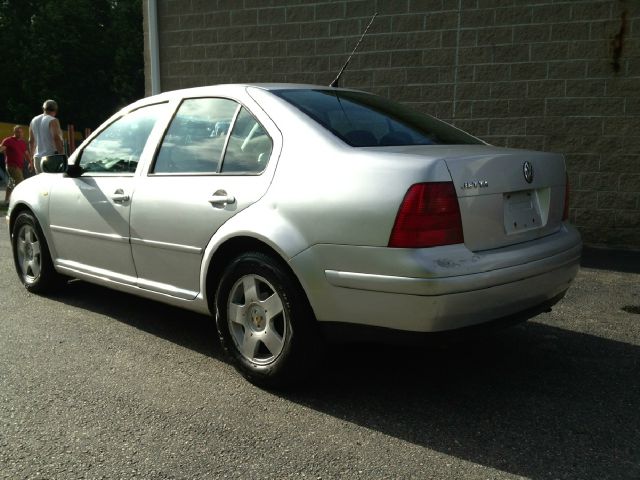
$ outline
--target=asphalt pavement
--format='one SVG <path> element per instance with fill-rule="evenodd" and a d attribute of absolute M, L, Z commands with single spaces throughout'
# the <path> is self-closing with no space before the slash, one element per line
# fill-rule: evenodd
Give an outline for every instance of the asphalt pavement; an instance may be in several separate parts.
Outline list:
<path fill-rule="evenodd" d="M 210 318 L 77 281 L 69 282 L 62 291 L 47 297 L 28 294 L 18 282 L 12 263 L 6 223 L 0 223 L 0 479 L 189 479 L 193 478 L 434 479 L 640 479 L 640 256 L 632 254 L 618 262 L 615 252 L 589 250 L 588 267 L 583 268 L 566 298 L 550 313 L 494 335 L 457 344 L 415 349 L 372 346 L 344 346 L 330 349 L 321 369 L 303 387 L 280 393 L 263 391 L 245 382 L 224 359 Z"/>

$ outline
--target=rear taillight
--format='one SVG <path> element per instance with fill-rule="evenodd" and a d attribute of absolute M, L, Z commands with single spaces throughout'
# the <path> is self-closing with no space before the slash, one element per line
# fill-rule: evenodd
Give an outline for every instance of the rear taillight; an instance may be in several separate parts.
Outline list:
<path fill-rule="evenodd" d="M 569 209 L 570 191 L 568 175 L 567 173 L 566 178 L 565 188 L 564 203 L 564 207 L 562 219 L 563 221 L 567 221 L 569 218 Z"/>
<path fill-rule="evenodd" d="M 459 207 L 453 182 L 418 183 L 410 187 L 399 209 L 389 241 L 389 247 L 406 248 L 417 248 L 430 247 L 460 243 L 464 241 Z"/>

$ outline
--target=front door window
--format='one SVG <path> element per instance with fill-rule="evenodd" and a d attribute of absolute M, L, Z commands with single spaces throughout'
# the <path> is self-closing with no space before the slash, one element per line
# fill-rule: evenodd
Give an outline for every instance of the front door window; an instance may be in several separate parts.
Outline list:
<path fill-rule="evenodd" d="M 79 164 L 83 172 L 100 173 L 133 173 L 136 169 L 142 152 L 156 120 L 165 108 L 167 104 L 157 104 L 138 109 L 118 119 L 97 135 L 83 151 L 81 155 Z"/>

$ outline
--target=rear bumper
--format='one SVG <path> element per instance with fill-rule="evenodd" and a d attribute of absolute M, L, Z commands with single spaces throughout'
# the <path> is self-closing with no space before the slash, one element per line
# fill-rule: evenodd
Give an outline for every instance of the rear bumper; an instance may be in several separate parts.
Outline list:
<path fill-rule="evenodd" d="M 343 246 L 315 247 L 294 258 L 291 263 L 302 282 L 319 322 L 339 323 L 368 326 L 410 332 L 440 332 L 463 328 L 523 314 L 528 319 L 530 312 L 545 310 L 566 292 L 579 270 L 581 243 L 579 235 L 572 227 L 566 226 L 557 234 L 520 245 L 474 254 L 468 251 L 465 255 L 453 248 L 427 249 L 416 251 Z M 409 275 L 398 275 L 405 263 L 413 269 Z M 339 262 L 355 268 L 334 268 Z M 422 276 L 416 275 L 416 266 L 420 268 Z M 365 251 L 359 259 L 358 249 Z M 385 270 L 394 274 L 381 273 Z"/>
<path fill-rule="evenodd" d="M 565 296 L 566 290 L 553 298 L 531 308 L 509 315 L 482 323 L 451 330 L 432 332 L 418 332 L 340 322 L 321 322 L 320 327 L 325 338 L 336 343 L 363 342 L 416 346 L 441 345 L 447 342 L 454 342 L 474 339 L 526 321 L 540 314 L 551 311 L 552 307 Z"/>
<path fill-rule="evenodd" d="M 555 255 L 530 262 L 525 265 L 519 265 L 470 274 L 450 277 L 430 278 L 417 278 L 325 270 L 327 281 L 333 286 L 345 288 L 412 295 L 438 296 L 480 290 L 514 282 L 537 276 L 553 270 L 559 270 L 569 268 L 579 263 L 581 252 L 581 245 L 576 245 L 571 248 Z"/>

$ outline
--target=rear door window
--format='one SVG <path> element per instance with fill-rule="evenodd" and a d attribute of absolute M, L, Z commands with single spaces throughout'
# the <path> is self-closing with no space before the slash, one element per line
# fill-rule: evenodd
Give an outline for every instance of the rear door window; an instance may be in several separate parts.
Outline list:
<path fill-rule="evenodd" d="M 184 100 L 180 106 L 167 131 L 161 144 L 152 173 L 215 173 L 219 171 L 223 153 L 227 140 L 229 129 L 239 107 L 238 103 L 232 100 L 221 98 L 195 98 Z"/>
<path fill-rule="evenodd" d="M 223 173 L 261 173 L 265 168 L 271 154 L 273 144 L 271 139 L 262 125 L 243 107 L 237 117 L 232 130 L 225 153 L 221 171 Z"/>

